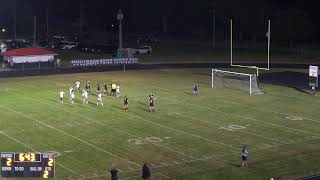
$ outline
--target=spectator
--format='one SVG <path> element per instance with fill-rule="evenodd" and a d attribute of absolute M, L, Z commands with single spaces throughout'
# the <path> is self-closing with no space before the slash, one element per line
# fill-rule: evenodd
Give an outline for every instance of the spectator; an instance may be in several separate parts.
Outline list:
<path fill-rule="evenodd" d="M 115 166 L 116 165 L 113 165 L 111 171 L 110 170 L 111 176 L 111 180 L 118 180 L 118 174 L 117 176 L 118 171 Z"/>
<path fill-rule="evenodd" d="M 145 163 L 142 168 L 142 178 L 145 180 L 149 180 L 151 176 L 151 173 L 149 168 L 146 163 Z"/>

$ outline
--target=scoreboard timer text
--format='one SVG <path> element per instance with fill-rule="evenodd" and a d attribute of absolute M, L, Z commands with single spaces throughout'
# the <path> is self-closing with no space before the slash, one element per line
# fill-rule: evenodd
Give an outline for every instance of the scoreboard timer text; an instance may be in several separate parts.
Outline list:
<path fill-rule="evenodd" d="M 47 178 L 54 178 L 55 176 L 55 158 L 54 153 L 14 153 L 2 152 L 1 155 L 1 177 L 6 178 L 13 178 L 22 177 L 26 178 L 30 177 Z"/>

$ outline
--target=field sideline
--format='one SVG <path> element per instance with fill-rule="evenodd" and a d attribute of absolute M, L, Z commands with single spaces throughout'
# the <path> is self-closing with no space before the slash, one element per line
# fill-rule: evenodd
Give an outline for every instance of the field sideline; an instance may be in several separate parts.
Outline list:
<path fill-rule="evenodd" d="M 211 89 L 209 69 L 154 70 L 91 73 L 0 79 L 0 107 L 2 111 L 0 121 L 0 151 L 5 152 L 53 151 L 58 154 L 56 168 L 56 179 L 90 179 L 95 180 L 109 179 L 109 171 L 113 163 L 120 169 L 119 179 L 140 179 L 140 170 L 145 161 L 151 166 L 153 179 L 265 179 L 272 177 L 287 179 L 320 173 L 320 126 L 318 97 L 311 96 L 289 87 L 261 84 L 262 89 L 267 93 L 257 96 L 250 96 L 240 91 L 224 89 Z M 123 111 L 123 99 L 109 96 L 103 98 L 105 107 L 96 107 L 96 96 L 89 96 L 89 105 L 82 105 L 81 93 L 76 93 L 76 103 L 72 106 L 68 101 L 68 87 L 80 79 L 82 88 L 86 79 L 92 81 L 92 91 L 95 92 L 97 82 L 119 82 L 121 89 L 121 96 L 127 95 L 129 99 L 129 112 Z M 239 167 L 241 162 L 240 151 L 244 143 L 249 149 L 249 168 L 243 170 Z M 150 92 L 156 96 L 156 112 L 147 112 L 147 99 Z M 66 93 L 66 104 L 59 104 L 58 93 L 62 87 Z M 201 96 L 191 96 L 192 83 L 198 83 Z"/>

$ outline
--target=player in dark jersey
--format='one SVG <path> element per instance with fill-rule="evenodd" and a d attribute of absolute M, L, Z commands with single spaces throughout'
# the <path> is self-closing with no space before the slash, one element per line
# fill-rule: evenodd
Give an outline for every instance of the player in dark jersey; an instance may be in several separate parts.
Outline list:
<path fill-rule="evenodd" d="M 155 97 L 153 95 L 149 95 L 149 112 L 153 111 L 154 113 L 155 110 L 155 106 L 154 108 L 155 104 Z"/>
<path fill-rule="evenodd" d="M 124 110 L 127 111 L 128 111 L 128 100 L 127 96 L 125 96 L 124 101 Z"/>
<path fill-rule="evenodd" d="M 192 93 L 194 95 L 198 95 L 198 87 L 195 83 L 193 86 Z"/>
<path fill-rule="evenodd" d="M 91 94 L 91 85 L 90 81 L 87 81 L 86 84 L 86 89 L 89 94 Z"/>
<path fill-rule="evenodd" d="M 103 84 L 104 88 L 104 95 L 107 95 L 107 88 L 108 90 L 107 86 L 108 86 L 106 82 Z"/>
<path fill-rule="evenodd" d="M 101 93 L 100 92 L 100 85 L 101 84 L 97 83 L 97 94 Z"/>

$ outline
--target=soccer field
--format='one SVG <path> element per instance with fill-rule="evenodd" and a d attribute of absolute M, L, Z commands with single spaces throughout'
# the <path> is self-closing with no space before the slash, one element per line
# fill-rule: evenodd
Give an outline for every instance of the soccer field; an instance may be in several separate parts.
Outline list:
<path fill-rule="evenodd" d="M 319 97 L 309 95 L 292 88 L 261 83 L 261 87 L 266 93 L 262 95 L 251 96 L 240 91 L 227 89 L 211 89 L 210 69 L 174 69 L 170 70 L 153 70 L 92 73 L 0 79 L 0 152 L 56 152 L 56 179 L 93 180 L 110 179 L 109 172 L 113 163 L 119 170 L 119 179 L 140 179 L 142 163 L 149 163 L 153 179 L 266 179 L 270 177 L 278 177 L 282 179 L 291 179 L 302 176 L 320 173 L 320 124 Z M 82 96 L 77 92 L 75 105 L 69 103 L 68 89 L 77 80 L 81 80 L 82 89 L 86 80 L 90 80 L 95 93 L 97 82 L 119 82 L 121 89 L 121 98 L 109 96 L 103 97 L 104 107 L 97 107 L 95 94 L 90 96 L 88 105 L 82 104 Z M 240 168 L 241 161 L 240 152 L 243 145 L 247 146 L 249 153 L 249 168 Z M 148 112 L 148 96 L 151 92 L 156 98 L 156 112 Z M 123 110 L 123 95 L 129 96 L 129 112 Z M 58 93 L 63 88 L 66 93 L 65 104 L 60 104 Z M 191 91 L 193 83 L 199 84 L 199 96 L 192 96 Z"/>

